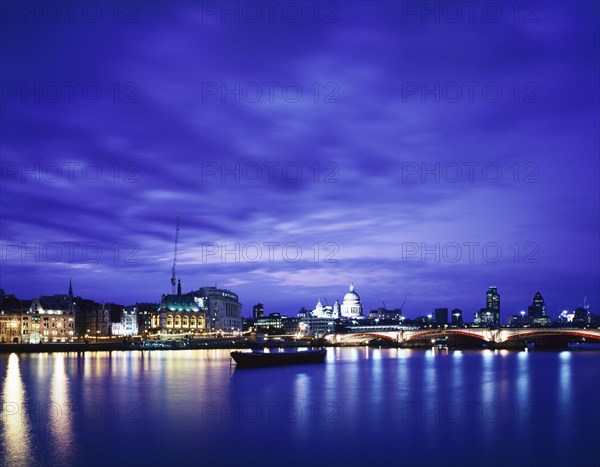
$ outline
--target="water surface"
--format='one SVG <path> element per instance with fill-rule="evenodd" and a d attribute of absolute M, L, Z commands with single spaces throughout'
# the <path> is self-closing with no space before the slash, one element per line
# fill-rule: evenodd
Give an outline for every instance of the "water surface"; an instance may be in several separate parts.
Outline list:
<path fill-rule="evenodd" d="M 600 462 L 600 406 L 598 396 L 600 385 L 600 351 L 532 352 L 337 348 L 328 350 L 327 364 L 244 370 L 231 368 L 228 350 L 204 350 L 65 353 L 0 356 L 0 376 L 3 407 L 0 435 L 0 465 L 195 465 L 334 466 L 397 465 L 450 466 L 483 465 L 598 466 Z"/>

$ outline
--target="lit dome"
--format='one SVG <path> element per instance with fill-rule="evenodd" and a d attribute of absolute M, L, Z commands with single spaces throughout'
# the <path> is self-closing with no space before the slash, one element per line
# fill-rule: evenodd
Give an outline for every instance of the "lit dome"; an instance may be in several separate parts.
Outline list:
<path fill-rule="evenodd" d="M 352 282 L 349 287 L 349 292 L 348 292 L 344 295 L 343 302 L 346 303 L 358 303 L 360 302 L 360 298 L 358 294 L 354 291 L 354 285 Z"/>

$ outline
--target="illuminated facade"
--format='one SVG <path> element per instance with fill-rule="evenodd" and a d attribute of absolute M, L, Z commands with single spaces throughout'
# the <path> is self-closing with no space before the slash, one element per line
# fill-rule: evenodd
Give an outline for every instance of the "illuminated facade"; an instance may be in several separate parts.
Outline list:
<path fill-rule="evenodd" d="M 151 332 L 172 333 L 231 332 L 242 331 L 241 306 L 237 295 L 229 290 L 212 287 L 207 287 L 185 294 L 181 294 L 181 285 L 179 281 L 177 294 L 167 294 L 162 296 L 161 303 L 158 311 L 152 313 L 151 320 Z"/>
<path fill-rule="evenodd" d="M 528 317 L 531 323 L 535 325 L 546 325 L 551 323 L 551 319 L 546 313 L 546 309 L 545 302 L 540 292 L 536 292 L 532 301 L 532 305 L 528 307 Z"/>
<path fill-rule="evenodd" d="M 475 312 L 474 319 L 474 324 L 481 326 L 496 326 L 500 325 L 500 296 L 495 286 L 491 286 L 486 293 L 486 307 L 481 309 L 477 312 Z"/>
<path fill-rule="evenodd" d="M 241 311 L 242 305 L 239 301 L 238 295 L 226 289 L 221 289 L 214 287 L 205 287 L 200 289 L 196 292 L 196 296 L 203 302 L 205 310 L 207 314 L 207 329 L 211 331 L 234 332 L 241 331 L 242 325 Z"/>
<path fill-rule="evenodd" d="M 333 306 L 327 305 L 323 306 L 319 298 L 314 310 L 309 313 L 309 317 L 316 318 L 327 319 L 350 318 L 354 318 L 362 316 L 363 310 L 359 295 L 355 291 L 354 283 L 350 283 L 348 292 L 345 295 L 341 304 L 337 299 Z"/>
<path fill-rule="evenodd" d="M 354 283 L 352 281 L 349 286 L 349 291 L 345 295 L 343 299 L 341 306 L 341 318 L 354 318 L 362 316 L 362 306 L 359 295 L 355 291 Z"/>
<path fill-rule="evenodd" d="M 22 315 L 19 313 L 0 313 L 0 343 L 22 343 Z"/>
<path fill-rule="evenodd" d="M 76 303 L 73 295 L 71 283 L 69 285 L 69 291 L 67 295 L 60 295 L 42 296 L 32 300 L 30 308 L 28 312 L 22 315 L 22 342 L 27 343 L 50 342 L 70 342 L 74 340 L 76 336 L 75 317 Z"/>
<path fill-rule="evenodd" d="M 138 334 L 138 322 L 137 315 L 135 310 L 123 310 L 121 317 L 121 321 L 112 323 L 111 331 L 112 335 L 117 336 L 133 336 Z"/>
<path fill-rule="evenodd" d="M 340 316 L 340 304 L 338 300 L 334 303 L 333 307 L 329 305 L 322 305 L 320 298 L 315 307 L 315 309 L 310 312 L 310 316 L 315 318 L 319 318 L 338 319 Z"/>
<path fill-rule="evenodd" d="M 325 318 L 304 318 L 300 320 L 298 325 L 300 333 L 308 336 L 321 337 L 335 332 L 335 323 L 333 319 Z"/>
<path fill-rule="evenodd" d="M 178 294 L 171 294 L 163 295 L 159 309 L 151 314 L 151 328 L 150 332 L 158 332 L 164 334 L 171 334 L 190 333 L 195 334 L 204 332 L 206 328 L 206 321 L 203 303 L 196 298 L 195 293 L 181 294 L 181 286 L 179 283 L 178 290 Z"/>

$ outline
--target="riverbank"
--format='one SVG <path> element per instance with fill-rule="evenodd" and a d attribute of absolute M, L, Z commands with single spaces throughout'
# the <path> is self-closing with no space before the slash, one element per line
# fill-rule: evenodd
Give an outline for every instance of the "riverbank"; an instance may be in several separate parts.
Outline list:
<path fill-rule="evenodd" d="M 76 343 L 48 343 L 28 344 L 0 343 L 0 354 L 21 353 L 72 352 L 105 351 L 141 350 L 149 350 L 153 351 L 162 350 L 216 349 L 233 349 L 272 348 L 288 348 L 322 346 L 331 345 L 323 341 L 257 341 L 247 338 L 220 338 L 177 341 L 120 341 Z"/>
<path fill-rule="evenodd" d="M 245 349 L 315 347 L 365 347 L 365 344 L 352 344 L 334 345 L 326 341 L 285 342 L 258 342 L 248 339 L 233 338 L 235 339 L 210 339 L 187 342 L 183 344 L 179 342 L 150 341 L 146 344 L 140 342 L 124 341 L 90 343 L 55 343 L 33 344 L 20 344 L 0 343 L 0 354 L 8 354 L 15 353 L 20 354 L 37 353 L 70 352 L 125 351 L 138 350 L 142 351 L 210 349 Z M 600 350 L 600 344 L 594 343 L 570 344 L 568 346 L 556 347 L 530 346 L 529 350 L 571 350 Z M 523 350 L 523 347 L 496 347 L 483 346 L 432 346 L 439 349 L 460 350 L 482 350 L 486 349 L 509 350 Z M 370 344 L 369 347 L 382 348 L 425 349 L 433 347 L 429 345 L 383 345 Z"/>

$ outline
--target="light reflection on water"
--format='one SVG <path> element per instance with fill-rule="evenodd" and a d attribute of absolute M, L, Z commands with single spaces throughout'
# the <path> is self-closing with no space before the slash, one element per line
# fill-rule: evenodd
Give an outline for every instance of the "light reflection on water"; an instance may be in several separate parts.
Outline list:
<path fill-rule="evenodd" d="M 57 354 L 53 360 L 53 369 L 50 384 L 50 401 L 48 413 L 48 419 L 52 435 L 53 455 L 57 464 L 61 465 L 68 461 L 70 454 L 73 449 L 73 427 L 71 402 L 69 399 L 69 385 L 65 368 L 65 362 L 66 358 L 64 354 Z"/>
<path fill-rule="evenodd" d="M 30 433 L 30 425 L 28 411 L 26 405 L 25 390 L 20 370 L 19 357 L 15 354 L 11 354 L 8 358 L 8 363 L 3 383 L 2 400 L 2 442 L 4 458 L 0 464 L 15 466 L 27 466 L 32 462 L 30 451 L 32 447 Z"/>
<path fill-rule="evenodd" d="M 151 465 L 173 463 L 172 452 L 178 452 L 177 464 L 193 462 L 200 450 L 206 465 L 244 463 L 247 455 L 267 443 L 268 449 L 260 452 L 262 465 L 297 465 L 306 465 L 307 455 L 313 465 L 378 465 L 392 462 L 401 450 L 405 460 L 418 451 L 419 465 L 504 465 L 523 461 L 541 465 L 568 464 L 573 446 L 577 446 L 580 466 L 600 453 L 590 442 L 582 447 L 576 441 L 600 436 L 597 420 L 600 415 L 591 387 L 597 384 L 600 352 L 530 352 L 347 348 L 329 348 L 326 364 L 249 370 L 233 370 L 227 350 L 62 353 L 0 356 L 3 407 L 0 446 L 0 465 L 32 465 L 49 463 L 56 465 Z M 188 453 L 179 446 L 193 447 Z M 490 449 L 496 453 L 490 462 Z"/>

